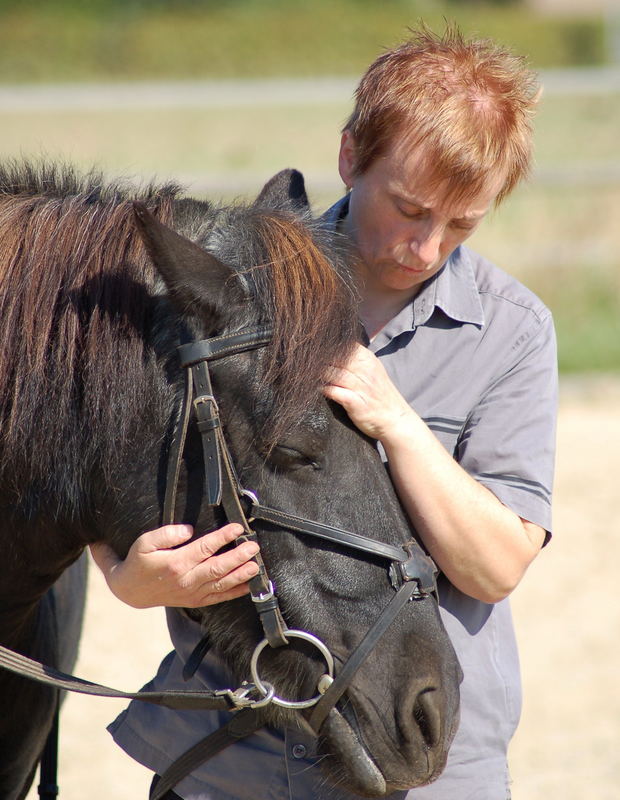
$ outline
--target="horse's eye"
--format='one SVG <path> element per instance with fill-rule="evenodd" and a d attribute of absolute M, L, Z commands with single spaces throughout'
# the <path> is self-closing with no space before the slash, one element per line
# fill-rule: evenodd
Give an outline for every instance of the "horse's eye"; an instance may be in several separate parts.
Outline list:
<path fill-rule="evenodd" d="M 269 456 L 269 460 L 273 466 L 289 470 L 299 469 L 303 467 L 311 467 L 317 470 L 321 469 L 322 465 L 318 459 L 303 452 L 289 445 L 277 444 L 272 449 Z"/>

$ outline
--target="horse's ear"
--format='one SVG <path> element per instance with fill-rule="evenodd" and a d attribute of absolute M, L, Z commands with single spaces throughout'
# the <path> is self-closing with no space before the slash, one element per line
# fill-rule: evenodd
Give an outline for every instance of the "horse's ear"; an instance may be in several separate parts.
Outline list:
<path fill-rule="evenodd" d="M 136 224 L 149 256 L 165 282 L 173 302 L 181 313 L 202 308 L 212 315 L 222 301 L 222 291 L 226 285 L 227 292 L 233 293 L 237 285 L 235 281 L 229 281 L 234 272 L 214 256 L 159 221 L 142 203 L 134 202 L 133 206 Z"/>
<path fill-rule="evenodd" d="M 309 209 L 309 201 L 306 193 L 304 177 L 300 172 L 294 169 L 286 169 L 279 172 L 267 182 L 256 199 L 254 206 L 277 210 L 281 209 L 302 212 Z"/>

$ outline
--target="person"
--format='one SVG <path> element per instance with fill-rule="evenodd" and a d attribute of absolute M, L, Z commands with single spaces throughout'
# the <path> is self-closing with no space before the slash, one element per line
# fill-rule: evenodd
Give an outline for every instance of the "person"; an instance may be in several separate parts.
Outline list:
<path fill-rule="evenodd" d="M 557 382 L 555 340 L 551 314 L 531 291 L 462 244 L 527 173 L 531 160 L 531 118 L 538 99 L 538 83 L 523 61 L 490 41 L 466 40 L 454 26 L 437 36 L 423 26 L 405 43 L 380 55 L 367 70 L 357 89 L 355 107 L 342 132 L 338 169 L 348 192 L 325 215 L 326 224 L 335 226 L 353 241 L 361 293 L 360 316 L 368 338 L 347 363 L 332 367 L 324 395 L 343 406 L 357 427 L 380 443 L 397 493 L 417 532 L 440 569 L 440 611 L 465 673 L 461 691 L 461 722 L 443 774 L 432 785 L 393 795 L 418 800 L 503 800 L 511 795 L 506 752 L 521 712 L 519 666 L 508 597 L 550 535 Z M 122 563 L 102 544 L 92 550 L 114 593 L 132 605 L 192 606 L 222 601 L 246 591 L 246 580 L 254 573 L 251 544 L 221 555 L 216 551 L 241 531 L 232 524 L 182 548 L 168 550 L 192 534 L 181 525 L 144 534 Z M 226 751 L 180 784 L 175 791 L 188 800 L 266 800 L 270 798 L 352 798 L 334 788 L 321 788 L 319 772 L 312 769 L 312 741 L 298 731 L 264 731 Z M 188 747 L 209 730 L 192 731 L 172 713 L 133 703 L 110 728 L 119 745 L 157 774 L 166 768 L 165 737 L 185 736 Z M 152 686 L 176 686 L 184 660 L 200 636 L 186 617 L 167 611 L 175 651 L 166 660 Z M 202 680 L 227 680 L 214 657 L 203 666 Z"/>

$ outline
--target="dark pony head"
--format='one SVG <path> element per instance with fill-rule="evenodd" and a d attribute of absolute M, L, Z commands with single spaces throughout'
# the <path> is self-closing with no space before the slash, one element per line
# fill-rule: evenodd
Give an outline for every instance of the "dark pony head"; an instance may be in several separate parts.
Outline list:
<path fill-rule="evenodd" d="M 204 323 L 206 306 L 212 332 L 247 320 L 248 313 L 273 325 L 274 335 L 263 377 L 262 405 L 268 397 L 279 407 L 267 409 L 274 439 L 304 413 L 319 393 L 326 365 L 346 356 L 357 336 L 356 295 L 344 264 L 335 270 L 323 254 L 330 236 L 315 223 L 309 235 L 307 211 L 302 223 L 304 198 L 294 192 L 295 172 L 269 184 L 253 205 L 216 209 L 205 203 L 179 198 L 179 186 L 150 186 L 139 192 L 121 183 L 107 184 L 97 172 L 80 177 L 70 168 L 43 164 L 13 163 L 0 169 L 0 423 L 1 427 L 0 472 L 5 485 L 12 485 L 16 500 L 36 505 L 37 488 L 58 499 L 57 513 L 77 513 L 84 502 L 83 481 L 91 469 L 110 475 L 135 437 L 135 419 L 141 413 L 152 376 L 149 370 L 165 351 L 172 354 L 180 328 L 178 314 L 172 310 L 137 229 L 133 205 L 137 200 L 162 223 L 172 224 L 213 252 L 227 269 L 215 292 L 202 270 L 184 275 L 185 286 L 170 284 L 175 308 Z M 255 297 L 251 307 L 243 301 L 248 293 Z M 32 419 L 42 420 L 35 434 Z"/>
<path fill-rule="evenodd" d="M 342 409 L 324 400 L 321 390 L 328 366 L 346 359 L 358 338 L 357 295 L 335 237 L 309 218 L 301 176 L 289 170 L 274 178 L 251 205 L 219 208 L 180 196 L 177 186 L 150 187 L 140 192 L 119 184 L 106 185 L 96 173 L 79 178 L 70 169 L 19 164 L 0 169 L 0 502 L 7 536 L 0 538 L 0 557 L 12 566 L 3 582 L 4 596 L 30 608 L 89 542 L 105 539 L 123 558 L 140 532 L 159 526 L 168 456 L 184 386 L 175 349 L 180 342 L 269 324 L 274 330 L 270 346 L 214 360 L 210 371 L 228 445 L 243 487 L 255 491 L 264 505 L 399 547 L 413 535 L 375 446 L 354 428 Z M 458 665 L 433 598 L 427 597 L 409 603 L 353 677 L 346 694 L 322 725 L 320 746 L 325 768 L 349 790 L 375 797 L 430 781 L 442 770 L 458 716 Z M 287 626 L 318 635 L 341 666 L 394 595 L 384 560 L 353 553 L 336 543 L 320 543 L 279 524 L 254 521 L 267 571 L 276 585 Z M 239 682 L 250 677 L 249 662 L 262 633 L 252 603 L 243 598 L 194 613 Z M 302 642 L 263 654 L 261 668 L 283 697 L 312 697 L 324 668 L 322 657 Z M 178 520 L 194 523 L 199 533 L 218 524 L 217 513 L 204 500 L 205 465 L 196 426 L 190 427 L 179 482 Z M 292 723 L 292 712 L 266 709 L 273 724 Z"/>

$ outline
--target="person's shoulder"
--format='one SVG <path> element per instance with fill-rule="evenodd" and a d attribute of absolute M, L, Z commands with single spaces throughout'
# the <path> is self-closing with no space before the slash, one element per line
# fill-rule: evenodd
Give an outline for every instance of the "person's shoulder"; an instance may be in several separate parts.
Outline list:
<path fill-rule="evenodd" d="M 514 276 L 505 271 L 488 259 L 467 247 L 461 247 L 462 252 L 461 257 L 468 262 L 472 271 L 478 293 L 486 313 L 519 314 L 532 317 L 540 323 L 551 319 L 551 312 L 540 297 Z"/>

